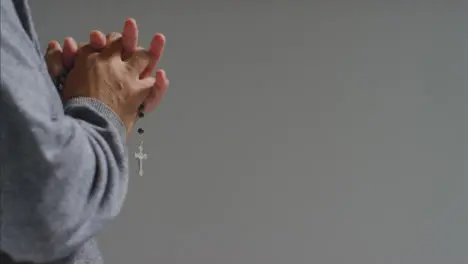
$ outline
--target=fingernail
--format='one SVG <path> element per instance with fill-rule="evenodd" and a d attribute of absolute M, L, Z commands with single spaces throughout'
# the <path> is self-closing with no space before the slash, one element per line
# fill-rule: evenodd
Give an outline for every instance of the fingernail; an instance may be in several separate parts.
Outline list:
<path fill-rule="evenodd" d="M 48 50 L 56 48 L 57 44 L 57 41 L 52 41 L 48 43 L 48 47 L 47 48 Z"/>

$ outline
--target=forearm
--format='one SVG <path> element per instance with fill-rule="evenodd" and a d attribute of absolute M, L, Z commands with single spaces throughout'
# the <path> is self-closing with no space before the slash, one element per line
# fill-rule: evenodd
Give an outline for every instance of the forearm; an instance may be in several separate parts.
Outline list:
<path fill-rule="evenodd" d="M 0 117 L 0 249 L 13 257 L 16 261 L 49 262 L 62 258 L 72 253 L 100 230 L 104 223 L 117 215 L 122 205 L 127 189 L 128 178 L 127 157 L 124 141 L 125 129 L 117 116 L 103 104 L 90 99 L 74 99 L 64 104 L 65 113 L 52 109 L 61 109 L 61 103 L 39 55 L 33 52 L 24 52 L 33 47 L 25 34 L 10 34 L 22 30 L 18 21 L 8 16 L 2 1 L 1 63 Z"/>
<path fill-rule="evenodd" d="M 19 115 L 12 114 L 11 108 L 6 111 L 2 102 L 1 113 L 9 113 L 9 116 L 2 116 L 2 125 L 0 143 L 2 213 L 1 248 L 15 256 L 21 257 L 27 260 L 58 258 L 71 253 L 83 243 L 98 232 L 104 223 L 117 215 L 121 207 L 127 188 L 128 175 L 127 158 L 121 139 L 113 125 L 88 105 L 75 105 L 67 108 L 72 114 L 92 117 L 94 124 L 64 116 L 53 124 L 35 126 Z"/>
<path fill-rule="evenodd" d="M 81 103 L 66 106 L 67 112 L 80 118 L 87 118 L 79 120 L 66 116 L 48 124 L 40 123 L 36 125 L 18 112 L 14 113 L 13 109 L 5 109 L 5 102 L 1 102 L 0 111 L 9 115 L 3 116 L 0 143 L 2 215 L 1 249 L 28 260 L 58 258 L 71 253 L 83 243 L 98 232 L 104 223 L 117 215 L 122 205 L 127 188 L 128 175 L 127 158 L 121 137 L 111 122 L 89 105 Z"/>

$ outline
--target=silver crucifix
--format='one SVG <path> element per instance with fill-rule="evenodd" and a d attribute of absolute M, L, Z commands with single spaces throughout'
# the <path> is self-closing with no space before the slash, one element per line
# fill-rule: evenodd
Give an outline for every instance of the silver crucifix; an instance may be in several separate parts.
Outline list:
<path fill-rule="evenodd" d="M 139 175 L 142 176 L 143 176 L 143 160 L 146 160 L 148 158 L 146 153 L 143 152 L 143 141 L 141 141 L 138 148 L 139 150 L 139 152 L 138 153 L 134 153 L 136 159 L 138 159 L 139 167 Z"/>

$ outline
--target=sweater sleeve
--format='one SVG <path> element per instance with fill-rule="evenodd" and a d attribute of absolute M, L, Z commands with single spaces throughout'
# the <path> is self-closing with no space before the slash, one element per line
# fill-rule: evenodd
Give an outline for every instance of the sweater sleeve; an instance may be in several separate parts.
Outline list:
<path fill-rule="evenodd" d="M 43 61 L 14 11 L 10 1 L 1 0 L 1 78 L 0 101 L 0 250 L 6 252 L 17 262 L 28 261 L 36 263 L 51 262 L 72 254 L 91 238 L 96 235 L 106 222 L 114 218 L 120 211 L 127 191 L 128 179 L 128 158 L 124 142 L 125 128 L 119 118 L 111 109 L 101 102 L 90 98 L 74 98 L 63 105 L 48 74 Z"/>

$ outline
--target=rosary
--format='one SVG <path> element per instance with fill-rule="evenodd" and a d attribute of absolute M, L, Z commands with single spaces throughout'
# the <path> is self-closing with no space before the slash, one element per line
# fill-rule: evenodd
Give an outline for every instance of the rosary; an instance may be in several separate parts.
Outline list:
<path fill-rule="evenodd" d="M 147 154 L 143 152 L 143 140 L 140 140 L 139 147 L 138 145 L 139 152 L 136 152 L 135 151 L 134 156 L 138 161 L 138 168 L 139 168 L 138 172 L 139 176 L 143 176 L 143 160 L 145 160 L 148 158 Z M 138 110 L 138 116 L 139 118 L 143 118 L 144 116 L 144 112 L 143 114 L 144 108 L 144 104 L 141 104 Z M 144 132 L 144 131 L 142 128 L 138 128 L 137 131 L 140 136 L 141 138 Z"/>

